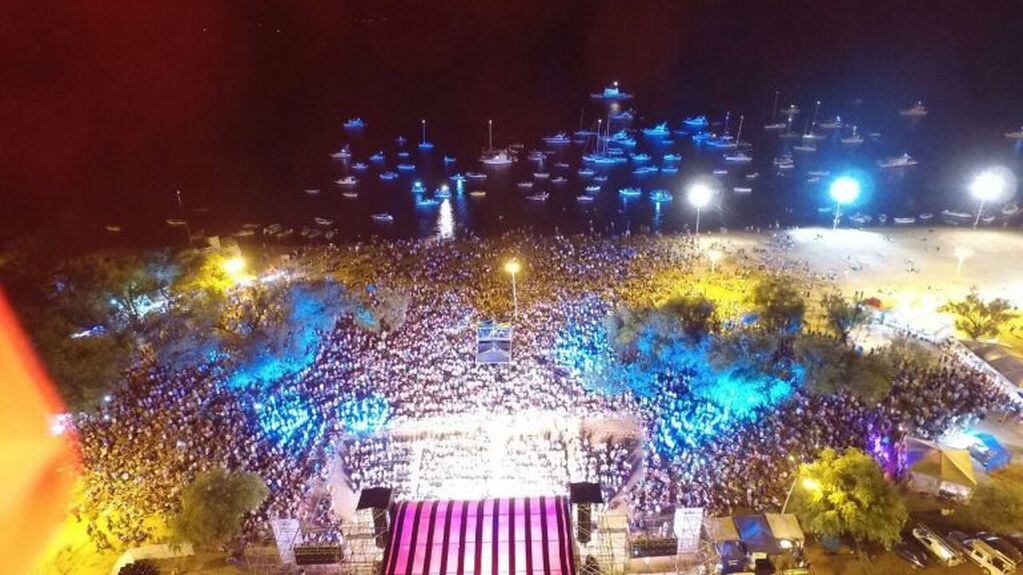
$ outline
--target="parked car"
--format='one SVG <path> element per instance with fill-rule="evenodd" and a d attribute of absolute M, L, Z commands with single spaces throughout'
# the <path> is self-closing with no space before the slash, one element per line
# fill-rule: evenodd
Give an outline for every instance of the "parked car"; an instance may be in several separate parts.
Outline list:
<path fill-rule="evenodd" d="M 932 529 L 923 524 L 919 524 L 913 528 L 911 532 L 914 538 L 933 556 L 937 559 L 940 564 L 947 566 L 954 566 L 962 563 L 962 558 L 959 552 L 936 532 Z"/>
<path fill-rule="evenodd" d="M 1023 553 L 1007 538 L 997 534 L 982 532 L 976 536 L 1002 553 L 1017 565 L 1023 564 Z"/>
<path fill-rule="evenodd" d="M 979 538 L 974 537 L 961 540 L 964 555 L 977 565 L 989 575 L 1008 575 L 1016 570 L 1017 564 L 1004 554 L 991 545 Z"/>
<path fill-rule="evenodd" d="M 894 544 L 892 549 L 895 554 L 912 565 L 918 568 L 925 568 L 930 562 L 930 557 L 927 551 L 913 537 L 904 535 L 903 538 Z"/>

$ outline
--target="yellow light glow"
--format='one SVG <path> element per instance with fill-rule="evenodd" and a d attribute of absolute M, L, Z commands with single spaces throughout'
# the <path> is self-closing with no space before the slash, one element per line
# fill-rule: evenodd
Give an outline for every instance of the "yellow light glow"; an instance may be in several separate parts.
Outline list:
<path fill-rule="evenodd" d="M 510 274 L 515 275 L 520 271 L 521 267 L 520 263 L 517 260 L 513 259 L 505 262 L 504 267 L 504 271 Z"/>
<path fill-rule="evenodd" d="M 237 256 L 225 260 L 222 265 L 224 272 L 232 276 L 237 276 L 245 270 L 246 266 L 245 260 L 241 257 Z"/>
<path fill-rule="evenodd" d="M 818 491 L 821 489 L 821 485 L 820 481 L 810 477 L 806 477 L 801 480 L 801 484 L 803 488 L 809 491 Z"/>
<path fill-rule="evenodd" d="M 707 256 L 709 260 L 713 263 L 717 263 L 723 256 L 722 252 L 715 249 L 711 249 L 707 251 Z"/>

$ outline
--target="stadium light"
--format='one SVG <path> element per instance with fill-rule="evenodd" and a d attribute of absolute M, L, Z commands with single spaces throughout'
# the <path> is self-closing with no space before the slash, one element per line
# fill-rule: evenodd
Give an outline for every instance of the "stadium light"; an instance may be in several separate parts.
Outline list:
<path fill-rule="evenodd" d="M 710 203 L 713 198 L 714 190 L 708 184 L 701 182 L 691 185 L 687 192 L 687 199 L 691 205 L 695 207 L 697 211 L 696 217 L 695 232 L 698 236 L 699 232 L 700 217 L 702 209 Z"/>
<path fill-rule="evenodd" d="M 973 228 L 977 227 L 986 203 L 1000 200 L 1007 196 L 1006 192 L 1010 187 L 1011 172 L 1004 168 L 990 168 L 981 172 L 974 177 L 969 187 L 969 191 L 973 197 L 979 200 L 979 205 Z"/>
<path fill-rule="evenodd" d="M 843 176 L 834 180 L 831 185 L 829 192 L 832 199 L 836 204 L 833 223 L 833 229 L 837 229 L 841 215 L 841 206 L 855 202 L 859 197 L 861 190 L 861 185 L 857 179 L 847 176 Z"/>
<path fill-rule="evenodd" d="M 510 274 L 511 276 L 513 299 L 514 316 L 517 320 L 518 309 L 517 300 L 516 274 L 521 270 L 521 265 L 517 259 L 510 259 L 504 263 L 503 268 L 505 272 Z"/>

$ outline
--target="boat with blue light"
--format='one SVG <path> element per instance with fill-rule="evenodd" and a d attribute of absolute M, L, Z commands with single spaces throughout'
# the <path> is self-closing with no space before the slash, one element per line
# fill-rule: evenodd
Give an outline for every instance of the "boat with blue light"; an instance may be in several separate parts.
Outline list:
<path fill-rule="evenodd" d="M 642 195 L 640 188 L 634 187 L 628 187 L 624 188 L 620 188 L 618 192 L 620 196 L 627 198 L 633 198 L 638 197 Z"/>
<path fill-rule="evenodd" d="M 349 147 L 350 146 L 346 145 L 337 152 L 331 154 L 331 157 L 335 159 L 347 159 L 351 157 L 351 152 Z"/>
<path fill-rule="evenodd" d="M 595 199 L 594 197 L 586 194 L 576 195 L 576 201 L 582 203 L 592 203 Z"/>
<path fill-rule="evenodd" d="M 342 186 L 355 186 L 357 183 L 357 179 L 353 176 L 346 176 L 335 181 L 336 184 Z"/>
<path fill-rule="evenodd" d="M 679 169 L 676 165 L 668 165 L 666 166 L 662 166 L 660 172 L 666 174 L 674 174 L 678 173 Z"/>
<path fill-rule="evenodd" d="M 391 181 L 396 179 L 399 177 L 398 174 L 392 171 L 386 171 L 378 175 L 380 180 Z"/>
<path fill-rule="evenodd" d="M 396 145 L 399 147 L 404 147 L 407 143 L 407 139 L 404 137 L 399 135 L 395 140 Z"/>
<path fill-rule="evenodd" d="M 682 159 L 682 155 L 675 153 L 671 153 L 663 155 L 663 161 L 668 162 L 680 162 Z"/>
<path fill-rule="evenodd" d="M 510 165 L 515 161 L 514 156 L 506 150 L 499 150 L 493 152 L 485 153 L 480 160 L 484 165 L 497 166 Z"/>
<path fill-rule="evenodd" d="M 377 213 L 372 215 L 371 218 L 375 221 L 381 223 L 386 223 L 393 222 L 393 216 L 389 213 L 384 212 L 382 213 Z"/>
<path fill-rule="evenodd" d="M 598 93 L 591 93 L 591 98 L 601 100 L 611 101 L 628 100 L 632 98 L 632 94 L 627 93 L 621 90 L 617 81 L 614 81 L 611 85 L 604 88 L 602 92 Z"/>
<path fill-rule="evenodd" d="M 535 179 L 545 179 L 549 178 L 550 174 L 545 172 L 536 172 L 532 174 Z"/>
<path fill-rule="evenodd" d="M 517 183 L 517 187 L 521 189 L 530 189 L 534 186 L 534 182 L 532 181 L 522 181 Z"/>
<path fill-rule="evenodd" d="M 367 170 L 369 166 L 366 164 L 362 162 L 358 162 L 352 166 L 353 169 L 357 171 L 362 171 Z"/>
<path fill-rule="evenodd" d="M 673 199 L 672 195 L 666 190 L 662 189 L 654 189 L 650 194 L 650 200 L 656 203 L 664 203 L 672 201 Z"/>
<path fill-rule="evenodd" d="M 602 186 L 598 185 L 590 185 L 585 187 L 585 191 L 588 193 L 596 193 L 600 191 Z"/>
<path fill-rule="evenodd" d="M 642 129 L 642 133 L 647 136 L 658 137 L 667 137 L 671 134 L 668 128 L 667 122 L 663 122 L 653 127 Z"/>
<path fill-rule="evenodd" d="M 635 112 L 632 110 L 626 110 L 616 113 L 612 113 L 609 117 L 611 121 L 623 122 L 631 122 L 635 116 Z"/>
<path fill-rule="evenodd" d="M 483 173 L 469 171 L 466 175 L 467 178 L 471 180 L 487 180 L 487 174 Z"/>
<path fill-rule="evenodd" d="M 464 176 L 460 173 L 456 173 L 449 177 L 449 178 L 452 182 L 459 183 L 465 182 L 466 178 L 465 176 Z"/>
<path fill-rule="evenodd" d="M 550 180 L 552 184 L 557 185 L 561 185 L 567 182 L 566 178 L 562 176 L 558 176 Z"/>
<path fill-rule="evenodd" d="M 413 194 L 422 194 L 426 192 L 426 188 L 422 182 L 417 180 L 417 181 L 413 183 L 411 190 Z"/>
<path fill-rule="evenodd" d="M 576 173 L 581 177 L 591 177 L 595 175 L 595 171 L 589 168 L 580 168 Z"/>
<path fill-rule="evenodd" d="M 444 155 L 443 159 L 443 163 L 446 164 L 451 164 L 456 162 L 456 158 L 445 155 Z"/>
<path fill-rule="evenodd" d="M 694 116 L 688 117 L 683 120 L 683 124 L 688 128 L 692 130 L 701 131 L 705 130 L 709 127 L 709 123 L 706 117 L 702 115 Z"/>
<path fill-rule="evenodd" d="M 439 188 L 434 191 L 434 197 L 440 199 L 445 199 L 451 197 L 451 192 L 449 186 L 443 183 Z"/>
<path fill-rule="evenodd" d="M 400 171 L 415 171 L 415 165 L 410 163 L 400 163 L 395 167 Z"/>
<path fill-rule="evenodd" d="M 570 139 L 565 132 L 560 132 L 556 134 L 551 136 L 546 136 L 542 138 L 546 144 L 555 146 L 566 145 L 570 143 Z"/>
<path fill-rule="evenodd" d="M 357 118 L 351 118 L 345 121 L 343 125 L 345 129 L 358 129 L 363 128 L 367 125 L 361 118 L 355 117 Z"/>
<path fill-rule="evenodd" d="M 651 158 L 648 154 L 644 153 L 638 153 L 636 154 L 632 154 L 630 157 L 631 160 L 636 163 L 640 163 L 647 162 L 651 160 Z"/>
<path fill-rule="evenodd" d="M 374 154 L 369 157 L 369 160 L 375 162 L 381 162 L 385 160 L 385 155 L 382 151 L 378 151 L 378 152 Z"/>

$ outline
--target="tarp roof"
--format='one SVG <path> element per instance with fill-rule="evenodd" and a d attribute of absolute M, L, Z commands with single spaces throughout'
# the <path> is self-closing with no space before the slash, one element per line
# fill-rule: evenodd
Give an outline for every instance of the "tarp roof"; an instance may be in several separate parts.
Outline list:
<path fill-rule="evenodd" d="M 937 478 L 941 481 L 966 486 L 971 488 L 976 487 L 977 482 L 969 452 L 961 449 L 944 449 L 932 442 L 915 438 L 909 438 L 906 445 L 907 463 L 911 471 Z"/>
<path fill-rule="evenodd" d="M 716 543 L 727 541 L 739 541 L 741 539 L 734 523 L 731 517 L 705 517 L 703 521 L 703 526 L 709 540 Z"/>
<path fill-rule="evenodd" d="M 980 358 L 1018 387 L 1023 386 L 1023 355 L 1017 352 L 1010 347 L 995 343 L 991 343 L 974 340 L 965 340 L 961 342 Z"/>
<path fill-rule="evenodd" d="M 796 541 L 803 541 L 805 537 L 794 514 L 781 514 L 767 513 L 765 517 L 770 527 L 771 532 L 774 537 L 778 539 L 784 539 Z"/>

